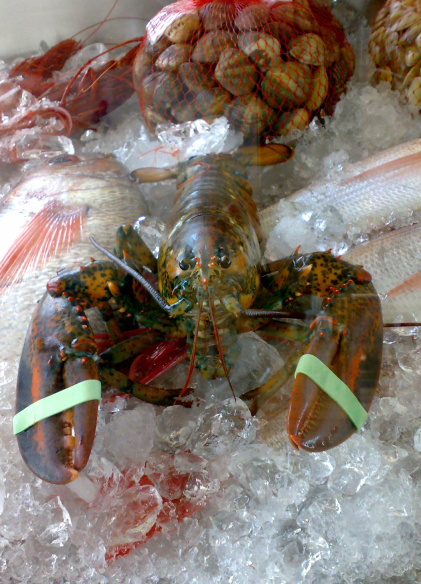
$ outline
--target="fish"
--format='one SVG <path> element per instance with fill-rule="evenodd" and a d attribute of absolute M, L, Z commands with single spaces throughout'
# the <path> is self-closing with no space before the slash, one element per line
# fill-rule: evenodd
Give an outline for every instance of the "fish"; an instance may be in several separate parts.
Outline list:
<path fill-rule="evenodd" d="M 117 228 L 126 223 L 134 223 L 138 218 L 150 214 L 147 205 L 136 184 L 130 181 L 126 170 L 114 156 L 79 156 L 62 155 L 43 163 L 27 173 L 0 201 L 0 293 L 1 329 L 3 335 L 13 334 L 13 343 L 0 343 L 0 363 L 2 358 L 13 367 L 13 359 L 18 358 L 29 321 L 38 300 L 45 291 L 46 284 L 60 269 L 88 263 L 95 250 L 88 237 L 93 236 L 104 244 L 113 247 Z"/>
<path fill-rule="evenodd" d="M 343 256 L 346 261 L 362 265 L 372 276 L 374 285 L 381 298 L 383 318 L 385 322 L 395 322 L 399 317 L 404 322 L 421 322 L 421 222 L 399 229 L 393 230 L 354 247 Z"/>
<path fill-rule="evenodd" d="M 334 207 L 339 211 L 347 233 L 353 243 L 395 228 L 414 223 L 421 218 L 421 140 L 417 139 L 386 150 L 359 162 L 347 166 L 340 174 L 338 179 L 315 182 L 260 212 L 260 217 L 264 238 L 268 236 L 282 217 L 284 202 L 292 203 L 301 208 L 311 209 L 314 213 L 322 213 L 325 208 Z"/>
<path fill-rule="evenodd" d="M 148 214 L 148 207 L 136 185 L 130 181 L 123 166 L 112 156 L 79 157 L 68 155 L 60 155 L 29 172 L 0 202 L 0 231 L 2 235 L 0 243 L 0 291 L 12 285 L 27 273 L 44 267 L 55 257 L 61 256 L 75 244 L 88 241 L 87 235 L 95 234 L 109 243 L 113 229 L 126 222 L 133 222 L 140 216 Z M 63 264 L 89 258 L 87 248 L 92 246 L 88 242 L 83 249 L 79 245 L 77 254 L 62 258 Z"/>

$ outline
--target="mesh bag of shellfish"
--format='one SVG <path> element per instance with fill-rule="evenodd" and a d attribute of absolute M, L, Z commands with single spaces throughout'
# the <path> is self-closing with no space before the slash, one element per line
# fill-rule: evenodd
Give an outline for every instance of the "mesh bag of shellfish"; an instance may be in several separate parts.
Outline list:
<path fill-rule="evenodd" d="M 245 139 L 250 142 L 261 142 L 268 138 L 287 136 L 293 129 L 303 130 L 314 116 L 330 114 L 354 71 L 355 59 L 342 27 L 322 1 L 306 0 L 279 1 L 267 0 L 182 0 L 164 8 L 148 23 L 146 35 L 134 65 L 134 80 L 141 107 L 148 125 L 152 131 L 160 124 L 179 123 L 202 118 L 209 122 L 220 116 L 226 116 L 236 130 L 243 132 Z"/>
<path fill-rule="evenodd" d="M 375 80 L 390 82 L 393 89 L 398 89 L 403 92 L 409 102 L 421 108 L 421 6 L 418 2 L 393 0 L 388 0 L 378 13 L 372 27 L 372 31 L 369 44 L 369 52 L 376 66 Z"/>

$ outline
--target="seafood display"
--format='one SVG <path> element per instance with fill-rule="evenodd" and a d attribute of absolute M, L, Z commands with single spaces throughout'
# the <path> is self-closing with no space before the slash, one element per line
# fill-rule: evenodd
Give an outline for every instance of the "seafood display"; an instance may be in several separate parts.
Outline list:
<path fill-rule="evenodd" d="M 379 11 L 372 25 L 372 31 L 369 44 L 369 52 L 376 66 L 376 81 L 386 81 L 392 84 L 392 88 L 402 91 L 409 103 L 421 108 L 421 78 L 420 74 L 421 58 L 421 13 L 417 2 L 394 1 L 388 0 Z"/>
<path fill-rule="evenodd" d="M 194 366 L 206 380 L 227 376 L 238 358 L 237 332 L 259 329 L 264 333 L 269 320 L 280 337 L 300 341 L 301 346 L 280 371 L 263 386 L 241 396 L 253 413 L 282 386 L 303 354 L 313 355 L 332 368 L 367 411 L 376 389 L 381 365 L 382 325 L 380 302 L 367 271 L 324 253 L 299 254 L 267 265 L 261 265 L 258 238 L 260 228 L 243 164 L 255 162 L 248 152 L 244 155 L 240 151 L 236 158 L 218 154 L 193 159 L 172 171 L 177 177 L 176 203 L 160 249 L 158 264 L 139 236 L 126 226 L 117 231 L 116 257 L 93 240 L 94 245 L 113 261 L 94 261 L 80 268 L 62 271 L 47 284 L 47 292 L 37 306 L 24 345 L 18 377 L 17 413 L 39 399 L 86 380 L 97 379 L 150 403 L 169 406 L 186 393 Z M 75 479 L 88 461 L 94 438 L 98 403 L 91 400 L 63 413 L 43 419 L 18 434 L 20 450 L 28 466 L 40 477 L 53 483 L 65 483 Z M 301 373 L 294 384 L 287 425 L 289 437 L 294 446 L 317 452 L 339 445 L 355 431 L 355 426 L 345 411 L 310 378 Z M 114 365 L 135 355 L 157 336 L 186 337 L 190 348 L 190 369 L 182 391 L 161 389 L 134 382 L 114 369 Z M 98 360 L 94 339 L 84 309 L 98 306 L 115 345 Z M 138 326 L 147 327 L 150 332 L 123 342 L 109 300 L 117 303 L 119 310 L 133 315 Z M 278 163 L 292 155 L 289 148 L 271 146 L 259 153 L 259 164 L 265 164 L 265 150 L 269 153 L 269 164 L 278 152 Z M 162 174 L 161 170 L 143 169 L 134 173 L 138 180 L 157 180 Z M 288 328 L 276 318 L 309 320 L 308 326 Z M 142 274 L 146 269 L 157 274 L 158 289 Z M 317 423 L 312 420 L 315 406 L 318 410 Z M 129 273 L 121 279 L 119 269 Z"/>
<path fill-rule="evenodd" d="M 159 124 L 171 122 L 178 123 L 201 118 L 211 121 L 224 114 L 236 130 L 242 132 L 250 142 L 259 142 L 268 137 L 286 136 L 294 130 L 303 130 L 315 115 L 331 114 L 355 69 L 355 58 L 341 25 L 323 4 L 310 1 L 274 2 L 263 0 L 259 2 L 247 2 L 208 0 L 195 2 L 182 0 L 163 9 L 148 23 L 146 35 L 134 63 L 134 82 L 144 116 L 152 131 Z"/>
<path fill-rule="evenodd" d="M 148 208 L 141 194 L 133 183 L 128 180 L 126 170 L 111 156 L 89 156 L 81 157 L 61 155 L 41 164 L 26 175 L 0 202 L 0 229 L 2 236 L 0 243 L 0 294 L 23 278 L 33 278 L 35 270 L 40 270 L 51 264 L 56 258 L 63 262 L 75 261 L 86 262 L 92 254 L 88 236 L 92 235 L 105 244 L 108 240 L 109 226 L 121 224 L 147 214 Z M 72 254 L 72 248 L 78 242 L 78 255 Z"/>
<path fill-rule="evenodd" d="M 367 23 L 340 0 L 331 7 L 344 26 L 357 58 L 357 72 L 331 114 L 324 119 L 332 89 L 295 146 L 294 158 L 282 165 L 251 169 L 254 149 L 237 153 L 242 137 L 223 116 L 209 125 L 202 119 L 180 123 L 170 113 L 152 137 L 143 120 L 136 95 L 97 124 L 94 114 L 104 106 L 95 89 L 131 76 L 124 68 L 125 45 L 107 54 L 105 50 L 143 33 L 140 21 L 115 19 L 112 35 L 101 28 L 92 45 L 80 48 L 50 78 L 47 45 L 31 60 L 0 63 L 1 152 L 0 177 L 0 305 L 2 338 L 0 352 L 0 580 L 30 583 L 173 584 L 227 582 L 232 584 L 378 582 L 412 583 L 418 579 L 421 517 L 421 398 L 418 390 L 421 367 L 419 226 L 418 175 L 421 119 L 388 84 L 372 84 Z M 40 480 L 23 461 L 13 429 L 19 361 L 20 405 L 49 393 L 56 396 L 83 377 L 100 377 L 104 395 L 54 415 L 18 435 L 25 455 L 36 472 L 57 479 L 79 477 L 63 485 Z M 301 351 L 309 358 L 313 352 L 352 388 L 370 414 L 359 432 L 302 371 L 293 376 Z M 153 70 L 172 77 L 171 60 L 185 57 L 179 47 L 189 43 L 195 50 L 208 33 L 231 32 L 219 14 L 217 29 L 205 29 L 206 9 L 199 38 L 180 43 L 173 29 L 168 55 L 153 56 Z M 14 59 L 19 50 L 35 51 L 41 38 L 52 45 L 102 17 L 116 0 L 98 3 L 98 15 L 53 30 L 21 49 L 10 47 L 7 58 Z M 144 26 L 163 4 L 138 5 L 129 0 L 131 16 L 143 17 Z M 244 54 L 262 76 L 266 49 L 257 42 L 256 53 Z M 283 61 L 322 71 L 321 65 L 302 63 L 282 40 Z M 300 2 L 299 13 L 316 12 L 318 17 L 329 12 L 318 2 Z M 247 47 L 263 29 L 235 31 Z M 39 2 L 55 17 L 63 0 Z M 320 37 L 325 44 L 325 35 L 299 28 L 296 37 Z M 275 165 L 279 151 L 288 159 L 291 150 L 268 149 Z M 245 101 L 208 75 L 232 100 Z M 30 79 L 40 60 L 46 76 Z M 25 108 L 51 110 L 24 118 Z M 82 0 L 75 0 L 69 11 L 79 16 Z M 25 75 L 8 76 L 22 61 Z M 128 172 L 143 166 L 135 175 L 139 186 L 128 180 Z M 119 0 L 120 15 L 128 15 L 126 0 Z M 286 13 L 296 2 L 276 2 Z M 173 317 L 188 302 L 195 307 Z M 77 294 L 72 291 L 84 282 L 90 285 Z M 104 69 L 115 62 L 110 78 Z M 93 246 L 90 236 L 107 255 Z"/>

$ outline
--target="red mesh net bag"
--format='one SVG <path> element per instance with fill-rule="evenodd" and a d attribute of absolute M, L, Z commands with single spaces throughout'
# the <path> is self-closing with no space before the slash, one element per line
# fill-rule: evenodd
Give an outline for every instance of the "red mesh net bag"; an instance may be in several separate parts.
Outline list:
<path fill-rule="evenodd" d="M 285 136 L 294 129 L 303 130 L 313 117 L 323 112 L 330 115 L 354 70 L 355 58 L 341 25 L 324 5 L 313 0 L 274 1 L 270 0 L 182 0 L 164 8 L 148 24 L 145 38 L 134 63 L 134 82 L 144 116 L 149 127 L 153 132 L 158 124 L 179 123 L 202 118 L 209 122 L 220 116 L 226 116 L 234 128 L 242 132 L 247 142 L 262 142 L 267 138 Z"/>

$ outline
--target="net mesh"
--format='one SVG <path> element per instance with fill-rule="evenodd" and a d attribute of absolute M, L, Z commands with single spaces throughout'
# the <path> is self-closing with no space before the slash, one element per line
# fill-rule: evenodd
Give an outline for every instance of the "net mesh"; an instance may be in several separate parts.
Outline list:
<path fill-rule="evenodd" d="M 325 6 L 312 0 L 273 1 L 263 0 L 182 0 L 164 8 L 148 23 L 146 35 L 134 64 L 134 83 L 145 119 L 152 132 L 158 124 L 179 123 L 202 118 L 209 122 L 220 116 L 226 116 L 234 128 L 242 132 L 247 142 L 262 142 L 267 138 L 285 136 L 294 129 L 303 130 L 313 117 L 321 113 L 330 114 L 354 71 L 355 58 L 341 25 Z"/>
<path fill-rule="evenodd" d="M 405 2 L 401 0 L 388 0 L 379 11 L 373 24 L 368 49 L 376 68 L 374 79 L 378 82 L 385 81 L 391 83 L 392 89 L 397 89 L 403 92 L 409 102 L 421 109 L 421 5 L 416 2 Z"/>

